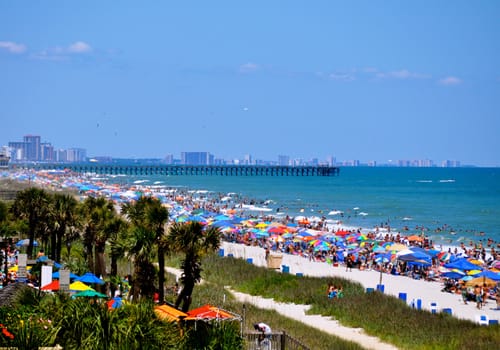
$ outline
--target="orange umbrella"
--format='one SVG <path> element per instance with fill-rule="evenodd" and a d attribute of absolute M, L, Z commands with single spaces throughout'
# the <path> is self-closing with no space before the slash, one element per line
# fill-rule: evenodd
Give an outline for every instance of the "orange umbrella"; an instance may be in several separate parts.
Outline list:
<path fill-rule="evenodd" d="M 240 318 L 239 316 L 230 312 L 208 304 L 204 305 L 204 306 L 188 311 L 188 317 L 185 318 L 185 320 L 239 320 Z"/>

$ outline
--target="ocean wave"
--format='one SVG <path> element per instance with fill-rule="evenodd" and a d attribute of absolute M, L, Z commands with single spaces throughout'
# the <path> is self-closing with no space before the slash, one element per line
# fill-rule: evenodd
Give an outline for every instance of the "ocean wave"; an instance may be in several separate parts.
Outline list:
<path fill-rule="evenodd" d="M 418 180 L 415 182 L 420 183 L 431 183 L 434 181 L 430 180 Z"/>
<path fill-rule="evenodd" d="M 343 214 L 343 211 L 338 210 L 335 210 L 331 211 L 327 214 L 330 215 L 339 215 Z"/>
<path fill-rule="evenodd" d="M 453 183 L 456 181 L 453 179 L 442 179 L 444 180 L 439 180 L 440 183 Z"/>
<path fill-rule="evenodd" d="M 243 208 L 246 210 L 251 211 L 264 211 L 268 212 L 273 210 L 270 208 L 262 207 L 258 207 L 253 205 L 249 205 L 243 204 L 242 207 Z"/>
<path fill-rule="evenodd" d="M 149 180 L 137 180 L 132 183 L 136 184 L 139 184 L 149 182 Z"/>

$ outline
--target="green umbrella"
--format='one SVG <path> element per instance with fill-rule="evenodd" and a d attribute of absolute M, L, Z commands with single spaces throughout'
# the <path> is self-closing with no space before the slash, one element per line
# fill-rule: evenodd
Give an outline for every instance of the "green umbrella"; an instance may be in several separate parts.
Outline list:
<path fill-rule="evenodd" d="M 107 298 L 108 296 L 102 293 L 92 290 L 86 290 L 79 292 L 74 295 L 75 299 L 77 297 L 92 297 Z"/>

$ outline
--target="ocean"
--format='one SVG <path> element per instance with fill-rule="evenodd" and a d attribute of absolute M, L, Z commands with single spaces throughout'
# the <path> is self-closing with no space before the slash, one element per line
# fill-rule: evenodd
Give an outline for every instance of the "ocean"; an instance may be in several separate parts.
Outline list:
<path fill-rule="evenodd" d="M 373 231 L 375 227 L 390 227 L 391 232 L 400 232 L 404 234 L 422 233 L 422 229 L 435 243 L 455 246 L 463 242 L 468 245 L 470 241 L 485 242 L 489 238 L 500 244 L 500 168 L 422 168 L 382 167 L 342 167 L 339 176 L 329 177 L 274 177 L 258 176 L 254 177 L 238 176 L 231 177 L 217 176 L 172 176 L 168 177 L 150 176 L 120 178 L 120 182 L 139 183 L 146 185 L 164 185 L 202 192 L 207 191 L 220 194 L 235 193 L 246 201 L 262 209 L 260 213 L 256 210 L 253 214 L 273 215 L 280 217 L 287 215 L 291 216 L 322 217 L 335 221 L 341 221 L 343 225 Z"/>

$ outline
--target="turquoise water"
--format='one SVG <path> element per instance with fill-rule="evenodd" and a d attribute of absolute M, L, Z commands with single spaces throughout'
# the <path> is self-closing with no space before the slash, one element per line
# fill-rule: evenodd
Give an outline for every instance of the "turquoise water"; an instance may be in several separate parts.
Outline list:
<path fill-rule="evenodd" d="M 254 199 L 259 203 L 270 200 L 272 211 L 265 214 L 298 216 L 324 216 L 330 219 L 341 220 L 344 225 L 366 228 L 373 228 L 377 225 L 389 225 L 392 232 L 408 228 L 408 232 L 421 232 L 421 227 L 425 227 L 427 233 L 437 242 L 451 243 L 455 244 L 462 241 L 492 239 L 500 243 L 500 168 L 395 168 L 347 167 L 341 169 L 339 177 L 225 177 L 211 176 L 154 177 L 128 178 L 131 182 L 139 179 L 148 181 L 144 184 L 151 184 L 158 180 L 168 186 L 184 186 L 190 189 L 211 191 L 221 193 L 235 192 L 248 199 Z M 342 211 L 345 215 L 327 215 L 334 210 Z"/>

